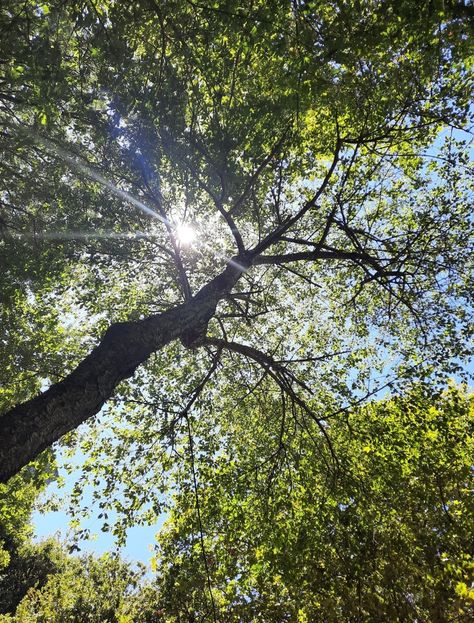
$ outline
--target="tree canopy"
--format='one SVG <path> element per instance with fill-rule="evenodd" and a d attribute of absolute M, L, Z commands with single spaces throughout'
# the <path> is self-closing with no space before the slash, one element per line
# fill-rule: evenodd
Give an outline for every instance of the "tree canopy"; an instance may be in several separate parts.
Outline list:
<path fill-rule="evenodd" d="M 67 553 L 66 546 L 53 537 L 40 543 L 33 542 L 30 516 L 32 505 L 51 474 L 51 465 L 43 461 L 9 481 L 8 485 L 2 485 L 2 503 L 0 507 L 0 533 L 3 539 L 0 563 L 0 623 L 30 623 L 34 621 L 46 621 L 52 623 L 76 622 L 101 623 L 135 623 L 137 619 L 144 623 L 157 622 L 152 618 L 157 608 L 147 594 L 147 589 L 143 579 L 143 568 L 131 568 L 130 564 L 121 560 L 115 555 L 106 554 L 99 558 L 88 555 L 73 557 Z"/>
<path fill-rule="evenodd" d="M 474 610 L 472 535 L 474 520 L 472 484 L 474 404 L 472 394 L 452 385 L 440 393 L 420 384 L 405 395 L 371 403 L 347 413 L 345 419 L 336 420 L 331 429 L 332 441 L 341 465 L 337 471 L 328 470 L 325 440 L 315 438 L 317 426 L 301 431 L 293 426 L 281 436 L 277 470 L 268 457 L 274 445 L 273 422 L 279 418 L 277 402 L 236 410 L 223 431 L 209 428 L 207 420 L 193 421 L 193 435 L 181 450 L 185 458 L 177 468 L 174 499 L 165 525 L 160 532 L 154 560 L 155 577 L 145 582 L 142 572 L 114 556 L 71 558 L 56 540 L 33 544 L 24 529 L 6 546 L 12 558 L 0 567 L 0 622 L 11 623 L 82 621 L 102 623 L 167 623 L 203 621 L 253 622 L 310 621 L 471 621 Z M 10 532 L 12 518 L 28 527 L 23 500 L 32 501 L 31 483 L 18 476 L 7 485 L 18 502 L 0 507 L 0 533 Z M 221 450 L 212 456 L 188 450 L 196 438 L 207 445 L 218 444 Z"/>
<path fill-rule="evenodd" d="M 469 621 L 474 613 L 473 566 L 471 539 L 474 517 L 471 471 L 474 447 L 472 441 L 473 399 L 455 387 L 435 396 L 428 388 L 419 387 L 406 396 L 373 403 L 348 414 L 347 421 L 337 421 L 331 429 L 335 452 L 341 459 L 340 471 L 328 473 L 322 439 L 316 445 L 310 430 L 299 435 L 297 448 L 290 442 L 295 430 L 288 430 L 281 441 L 280 469 L 254 468 L 262 454 L 262 439 L 272 446 L 268 410 L 261 412 L 259 420 L 240 411 L 228 425 L 228 440 L 217 457 L 196 457 L 194 468 L 199 474 L 200 517 L 196 517 L 191 469 L 183 468 L 176 502 L 160 538 L 157 562 L 157 588 L 169 621 L 214 620 L 208 611 L 214 607 L 219 621 L 329 621 Z M 205 559 L 201 556 L 200 523 L 205 527 Z M 211 577 L 213 604 L 206 585 Z"/>
<path fill-rule="evenodd" d="M 79 498 L 86 483 L 94 485 L 106 527 L 111 508 L 123 518 L 110 528 L 122 539 L 126 523 L 154 521 L 169 491 L 179 493 L 182 480 L 190 477 L 195 493 L 202 475 L 196 465 L 217 460 L 230 443 L 242 455 L 242 440 L 253 430 L 244 464 L 272 482 L 281 476 L 290 455 L 311 487 L 323 461 L 337 501 L 327 521 L 355 496 L 339 497 L 336 475 L 354 470 L 345 452 L 353 437 L 341 440 L 356 406 L 388 389 L 409 391 L 413 382 L 443 385 L 452 374 L 461 375 L 472 350 L 472 170 L 470 162 L 473 10 L 471 3 L 403 0 L 259 0 L 96 2 L 5 0 L 0 9 L 0 152 L 1 337 L 3 365 L 0 374 L 0 482 L 5 482 L 56 442 L 82 449 L 87 458 L 73 497 Z M 194 512 L 209 522 L 212 504 L 224 505 L 230 490 L 201 510 L 197 493 Z M 304 448 L 311 442 L 320 459 L 304 461 Z M 366 514 L 360 520 L 364 531 L 375 521 Z M 368 484 L 367 514 L 376 494 Z M 253 494 L 240 492 L 244 507 Z M 223 478 L 232 482 L 232 463 Z M 308 618 L 318 607 L 308 601 Z M 297 573 L 288 584 L 299 585 Z"/>

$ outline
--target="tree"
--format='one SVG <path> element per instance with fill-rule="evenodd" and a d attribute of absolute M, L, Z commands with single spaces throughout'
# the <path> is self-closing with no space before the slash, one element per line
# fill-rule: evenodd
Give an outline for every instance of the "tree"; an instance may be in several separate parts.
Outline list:
<path fill-rule="evenodd" d="M 165 621 L 316 621 L 470 621 L 474 612 L 472 534 L 474 511 L 472 500 L 473 426 L 473 397 L 453 385 L 441 394 L 419 385 L 406 395 L 371 403 L 347 414 L 347 421 L 336 420 L 331 429 L 334 448 L 341 462 L 339 471 L 328 471 L 326 448 L 315 425 L 306 431 L 286 430 L 281 440 L 280 469 L 275 471 L 271 461 L 263 462 L 273 451 L 272 428 L 264 425 L 275 405 L 254 405 L 254 412 L 243 408 L 227 420 L 226 441 L 219 455 L 194 457 L 192 468 L 183 466 L 173 508 L 158 543 L 156 588 Z M 195 422 L 195 435 L 208 441 L 218 434 Z M 189 473 L 198 473 L 200 514 L 196 515 L 193 483 Z"/>
<path fill-rule="evenodd" d="M 42 454 L 40 459 L 30 464 L 28 468 L 10 480 L 7 485 L 0 485 L 0 613 L 13 611 L 24 596 L 30 586 L 43 583 L 46 577 L 55 567 L 56 550 L 47 542 L 44 547 L 32 547 L 30 542 L 32 534 L 30 518 L 36 498 L 44 489 L 54 475 L 54 463 L 51 450 Z"/>
<path fill-rule="evenodd" d="M 31 513 L 34 503 L 54 472 L 51 453 L 43 453 L 41 462 L 37 462 L 9 481 L 8 485 L 1 485 L 0 530 L 2 549 L 0 553 L 0 622 L 5 623 L 30 623 L 34 621 L 65 622 L 132 623 L 136 620 L 152 623 L 157 620 L 154 616 L 157 608 L 143 579 L 144 567 L 135 569 L 116 555 L 106 554 L 99 558 L 90 555 L 72 556 L 66 551 L 66 544 L 52 537 L 40 543 L 32 541 Z"/>
<path fill-rule="evenodd" d="M 402 2 L 227 2 L 208 4 L 179 0 L 129 4 L 106 2 L 9 2 L 2 4 L 2 57 L 6 70 L 0 92 L 2 137 L 1 188 L 3 339 L 5 345 L 0 426 L 0 475 L 3 482 L 46 448 L 93 416 L 114 396 L 97 452 L 102 458 L 92 478 L 105 469 L 106 505 L 117 480 L 129 497 L 132 509 L 153 513 L 158 499 L 141 500 L 136 485 L 163 488 L 173 453 L 197 405 L 222 404 L 223 417 L 249 395 L 281 397 L 276 432 L 287 425 L 288 399 L 294 423 L 316 422 L 335 463 L 326 415 L 377 391 L 374 375 L 385 373 L 392 378 L 451 374 L 470 351 L 472 282 L 472 226 L 468 153 L 462 136 L 468 136 L 472 15 L 470 5 Z M 162 471 L 150 470 L 159 461 Z"/>
<path fill-rule="evenodd" d="M 41 620 L 50 623 L 61 623 L 65 621 L 77 622 L 88 621 L 92 623 L 133 623 L 131 616 L 134 602 L 137 598 L 137 586 L 144 572 L 132 570 L 130 565 L 116 557 L 107 554 L 97 559 L 90 555 L 78 558 L 68 557 L 55 541 L 47 544 L 50 549 L 56 549 L 57 560 L 54 570 L 50 572 L 43 586 L 31 586 L 12 615 L 0 615 L 0 622 L 5 623 L 28 623 L 34 620 Z"/>

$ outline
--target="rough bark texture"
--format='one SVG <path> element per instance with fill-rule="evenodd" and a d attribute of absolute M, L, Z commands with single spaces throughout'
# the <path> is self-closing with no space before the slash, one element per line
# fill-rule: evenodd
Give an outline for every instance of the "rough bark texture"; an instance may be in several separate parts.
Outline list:
<path fill-rule="evenodd" d="M 0 417 L 0 482 L 5 482 L 46 448 L 99 411 L 121 381 L 131 376 L 139 365 L 147 360 L 149 356 L 173 340 L 181 337 L 184 343 L 190 343 L 189 336 L 201 334 L 206 330 L 207 324 L 215 312 L 217 302 L 228 294 L 244 270 L 246 263 L 245 258 L 238 257 L 229 263 L 225 270 L 205 286 L 189 301 L 165 312 L 139 321 L 114 324 L 108 329 L 99 345 L 62 381 L 51 386 L 46 392 L 14 408 Z"/>

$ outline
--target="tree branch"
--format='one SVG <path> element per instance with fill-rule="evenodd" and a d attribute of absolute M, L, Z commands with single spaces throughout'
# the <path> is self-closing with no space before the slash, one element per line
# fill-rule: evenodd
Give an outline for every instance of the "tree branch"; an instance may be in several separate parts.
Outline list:
<path fill-rule="evenodd" d="M 301 408 L 317 425 L 325 439 L 332 457 L 337 466 L 338 460 L 333 448 L 332 443 L 326 430 L 320 419 L 314 414 L 312 410 L 307 404 L 294 390 L 291 384 L 293 382 L 309 393 L 313 393 L 310 388 L 293 374 L 293 373 L 270 356 L 255 348 L 232 341 L 228 342 L 219 338 L 210 337 L 206 337 L 203 343 L 216 346 L 221 349 L 227 349 L 243 355 L 252 359 L 262 366 L 275 381 L 280 388 L 289 396 L 291 400 Z"/>
<path fill-rule="evenodd" d="M 225 221 L 230 230 L 236 244 L 238 252 L 241 253 L 245 251 L 245 246 L 240 232 L 230 212 L 225 209 L 221 200 L 210 187 L 210 186 L 203 181 L 201 176 L 194 166 L 185 158 L 178 153 L 176 144 L 174 142 L 173 144 L 175 148 L 174 155 L 187 168 L 198 185 L 213 201 L 217 209 Z M 172 138 L 167 133 L 166 138 L 167 142 L 172 142 Z M 193 144 L 198 150 L 199 146 L 197 142 L 193 140 Z M 222 179 L 220 184 L 223 184 Z M 212 166 L 216 169 L 215 165 Z M 215 172 L 219 175 L 218 171 Z"/>
<path fill-rule="evenodd" d="M 253 259 L 253 265 L 260 265 L 271 264 L 280 265 L 293 262 L 322 260 L 351 261 L 361 264 L 368 264 L 377 270 L 377 274 L 388 276 L 401 276 L 400 271 L 387 271 L 384 267 L 380 265 L 379 260 L 364 252 L 355 252 L 338 250 L 326 247 L 327 250 L 318 249 L 313 251 L 307 251 L 273 255 L 261 255 Z"/>
<path fill-rule="evenodd" d="M 291 126 L 289 123 L 287 127 L 280 138 L 275 144 L 271 150 L 258 166 L 249 179 L 244 191 L 241 195 L 235 202 L 229 213 L 231 215 L 238 211 L 245 201 L 251 192 L 256 182 L 263 171 L 273 158 L 280 150 L 288 133 Z"/>
<path fill-rule="evenodd" d="M 143 180 L 153 202 L 165 225 L 173 250 L 172 254 L 178 273 L 179 280 L 185 300 L 189 300 L 192 296 L 191 287 L 182 260 L 179 248 L 170 222 L 167 217 L 163 204 L 161 192 L 152 188 L 152 180 L 150 180 L 147 170 L 148 168 L 143 158 L 139 158 L 139 162 Z"/>
<path fill-rule="evenodd" d="M 322 195 L 329 183 L 333 173 L 339 161 L 339 155 L 342 144 L 339 136 L 336 142 L 335 153 L 331 164 L 318 190 L 312 198 L 306 202 L 302 208 L 292 217 L 287 219 L 272 232 L 268 235 L 251 250 L 252 254 L 256 256 L 260 254 L 273 244 L 281 240 L 281 237 L 295 224 L 312 208 L 314 207 L 319 199 Z"/>

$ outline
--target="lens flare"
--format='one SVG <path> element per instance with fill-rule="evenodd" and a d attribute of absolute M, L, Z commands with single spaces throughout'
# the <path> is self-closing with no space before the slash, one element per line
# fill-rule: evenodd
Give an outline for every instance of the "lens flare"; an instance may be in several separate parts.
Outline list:
<path fill-rule="evenodd" d="M 176 234 L 178 239 L 182 245 L 190 245 L 195 241 L 196 237 L 196 231 L 191 226 L 184 224 L 180 224 L 176 230 Z"/>

